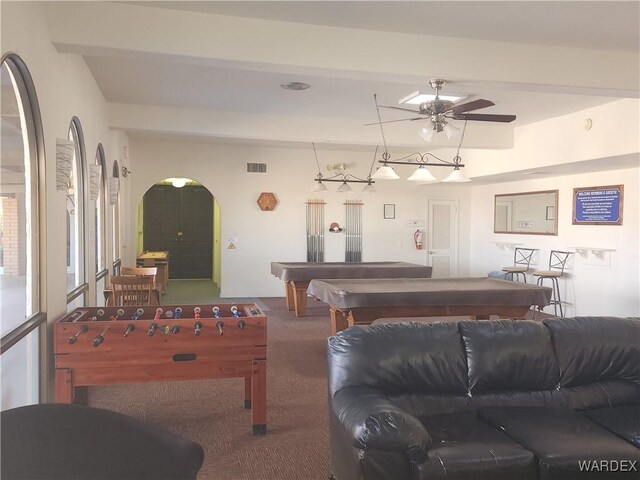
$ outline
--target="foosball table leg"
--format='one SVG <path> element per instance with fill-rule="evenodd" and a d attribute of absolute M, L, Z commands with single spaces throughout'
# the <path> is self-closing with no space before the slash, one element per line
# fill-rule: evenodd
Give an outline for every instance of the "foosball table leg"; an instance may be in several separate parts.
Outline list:
<path fill-rule="evenodd" d="M 266 359 L 261 360 L 254 360 L 253 364 L 251 382 L 251 402 L 252 430 L 254 435 L 265 435 L 267 426 L 266 423 Z"/>
<path fill-rule="evenodd" d="M 251 401 L 251 394 L 252 390 L 251 386 L 252 382 L 252 378 L 250 377 L 245 377 L 245 385 L 244 404 L 244 408 L 247 409 L 251 409 L 252 404 Z"/>
<path fill-rule="evenodd" d="M 55 403 L 62 403 L 71 404 L 74 400 L 74 388 L 72 376 L 72 371 L 69 369 L 55 369 Z"/>

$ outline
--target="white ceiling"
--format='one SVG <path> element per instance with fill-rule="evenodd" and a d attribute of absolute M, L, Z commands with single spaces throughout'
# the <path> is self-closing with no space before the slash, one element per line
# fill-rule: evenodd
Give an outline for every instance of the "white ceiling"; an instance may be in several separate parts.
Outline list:
<path fill-rule="evenodd" d="M 311 141 L 350 145 L 371 145 L 380 141 L 378 127 L 362 125 L 377 121 L 372 95 L 377 93 L 380 105 L 397 105 L 397 100 L 418 89 L 428 91 L 428 78 L 444 76 L 447 80 L 444 92 L 467 94 L 470 100 L 483 97 L 497 104 L 476 113 L 516 114 L 518 119 L 509 125 L 470 121 L 465 145 L 483 148 L 509 148 L 514 127 L 590 108 L 628 96 L 638 96 L 637 87 L 625 90 L 598 80 L 584 79 L 592 73 L 600 79 L 606 66 L 588 63 L 589 49 L 595 49 L 599 59 L 639 53 L 640 2 L 544 1 L 537 2 L 479 1 L 268 2 L 147 1 L 143 2 L 55 2 L 48 2 L 53 43 L 60 51 L 82 54 L 107 102 L 118 105 L 120 123 L 113 126 L 138 134 L 164 134 L 293 143 Z M 401 122 L 385 126 L 390 143 L 404 146 L 425 145 L 416 133 L 421 122 Z M 322 49 L 333 36 L 344 36 L 348 50 L 350 40 L 364 43 L 345 64 L 337 50 L 335 60 Z M 512 65 L 491 50 L 508 51 L 521 43 L 542 47 L 526 48 Z M 546 62 L 562 46 L 577 50 L 563 50 L 559 57 L 576 58 L 576 69 L 569 62 L 559 65 Z M 425 42 L 424 54 L 416 58 L 407 54 L 406 42 Z M 304 91 L 285 91 L 279 84 L 294 81 L 309 83 L 313 87 Z M 382 108 L 383 121 L 415 116 Z M 294 32 L 287 42 L 266 36 L 280 30 Z M 549 71 L 537 71 L 538 78 L 527 77 L 527 69 L 538 63 Z M 479 54 L 457 61 L 455 55 L 475 49 Z M 155 124 L 134 121 L 136 115 L 155 118 Z M 436 146 L 455 145 L 439 134 Z M 176 118 L 197 117 L 202 121 L 176 123 Z M 166 109 L 167 126 L 162 126 L 159 107 Z M 372 31 L 384 36 L 378 46 Z M 104 15 L 104 24 L 116 23 L 112 30 L 97 19 Z M 265 48 L 263 57 L 251 54 Z M 366 72 L 372 62 L 376 73 Z M 612 79 L 624 76 L 611 71 Z M 236 58 L 225 53 L 239 51 Z"/>
<path fill-rule="evenodd" d="M 170 9 L 301 23 L 383 31 L 521 43 L 530 44 L 638 52 L 640 48 L 639 24 L 640 18 L 640 2 L 634 1 L 449 1 L 223 1 L 217 2 L 197 1 L 133 2 L 128 3 Z"/>

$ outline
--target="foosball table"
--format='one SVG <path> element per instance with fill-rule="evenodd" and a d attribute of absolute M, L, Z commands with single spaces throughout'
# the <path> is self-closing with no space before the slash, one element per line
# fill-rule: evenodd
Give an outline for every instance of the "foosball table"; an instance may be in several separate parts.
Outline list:
<path fill-rule="evenodd" d="M 88 386 L 131 383 L 241 377 L 245 379 L 244 407 L 251 410 L 253 434 L 266 434 L 266 372 L 267 318 L 256 304 L 219 305 L 146 306 L 79 308 L 61 318 L 54 324 L 55 384 L 55 398 L 57 403 L 75 403 Z"/>

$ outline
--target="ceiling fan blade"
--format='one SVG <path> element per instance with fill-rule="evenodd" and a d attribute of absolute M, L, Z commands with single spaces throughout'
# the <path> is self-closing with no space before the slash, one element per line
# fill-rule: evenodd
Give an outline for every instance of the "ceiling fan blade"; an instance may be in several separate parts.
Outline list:
<path fill-rule="evenodd" d="M 496 104 L 488 100 L 483 99 L 479 99 L 473 101 L 457 105 L 455 105 L 448 110 L 447 113 L 450 112 L 456 114 L 493 106 Z"/>
<path fill-rule="evenodd" d="M 409 118 L 393 120 L 380 122 L 376 122 L 363 125 L 365 126 L 378 125 L 382 123 L 383 124 L 397 122 L 406 121 L 425 120 L 425 118 L 423 117 L 417 117 L 415 118 Z"/>
<path fill-rule="evenodd" d="M 382 105 L 379 107 L 384 108 L 395 109 L 397 110 L 406 111 L 418 114 L 420 112 L 418 111 L 400 107 L 390 106 L 382 106 Z"/>
<path fill-rule="evenodd" d="M 488 114 L 474 114 L 462 113 L 451 117 L 457 120 L 485 121 L 490 122 L 497 122 L 508 123 L 513 121 L 516 119 L 516 115 L 510 115 Z"/>

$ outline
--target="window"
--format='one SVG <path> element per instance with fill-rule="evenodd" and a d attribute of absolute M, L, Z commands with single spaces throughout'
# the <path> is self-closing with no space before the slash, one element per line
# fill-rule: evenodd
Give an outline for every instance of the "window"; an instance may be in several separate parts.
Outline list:
<path fill-rule="evenodd" d="M 81 126 L 79 120 L 74 117 L 69 128 L 68 138 L 74 143 L 72 164 L 67 193 L 67 295 L 68 311 L 81 306 L 85 305 L 87 286 L 85 276 L 85 236 L 84 221 L 85 177 L 84 144 Z"/>
<path fill-rule="evenodd" d="M 2 58 L 1 71 L 2 99 L 1 105 L 0 206 L 0 328 L 2 357 L 0 363 L 2 380 L 1 387 L 1 404 L 3 409 L 38 403 L 39 363 L 39 326 L 47 319 L 40 311 L 39 282 L 39 246 L 38 242 L 39 214 L 39 163 L 43 160 L 42 133 L 37 98 L 28 69 L 17 55 L 11 54 Z"/>
<path fill-rule="evenodd" d="M 119 212 L 120 206 L 119 183 L 119 166 L 117 161 L 114 161 L 113 166 L 112 176 L 110 179 L 109 191 L 110 203 L 112 209 L 111 213 L 112 223 L 112 243 L 113 273 L 114 275 L 119 273 L 120 258 L 120 241 Z"/>
<path fill-rule="evenodd" d="M 102 293 L 106 286 L 106 276 L 108 272 L 106 268 L 106 245 L 107 241 L 106 232 L 106 221 L 107 189 L 106 185 L 107 179 L 107 174 L 104 150 L 100 143 L 97 149 L 95 162 L 96 162 L 95 172 L 99 172 L 99 178 L 92 180 L 93 188 L 98 187 L 97 194 L 94 201 L 95 215 L 95 243 L 96 281 L 96 305 L 104 306 L 104 299 Z"/>

